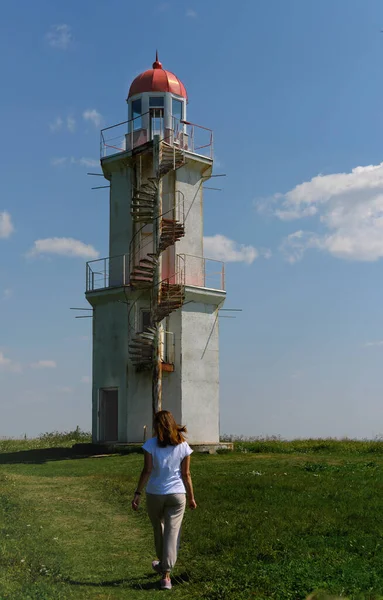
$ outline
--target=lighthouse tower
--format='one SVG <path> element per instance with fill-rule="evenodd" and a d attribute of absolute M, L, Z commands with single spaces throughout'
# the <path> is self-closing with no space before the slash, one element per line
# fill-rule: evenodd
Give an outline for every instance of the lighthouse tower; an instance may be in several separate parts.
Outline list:
<path fill-rule="evenodd" d="M 92 429 L 94 442 L 137 443 L 152 435 L 153 412 L 163 409 L 170 410 L 177 421 L 188 426 L 188 441 L 193 444 L 217 444 L 219 440 L 219 363 L 218 312 L 225 300 L 224 265 L 203 256 L 203 184 L 211 177 L 213 164 L 213 135 L 211 130 L 187 121 L 187 92 L 181 81 L 172 73 L 163 69 L 157 55 L 152 68 L 133 79 L 128 96 L 128 121 L 101 130 L 101 166 L 104 177 L 110 184 L 109 257 L 87 263 L 86 297 L 93 308 L 93 356 Z"/>

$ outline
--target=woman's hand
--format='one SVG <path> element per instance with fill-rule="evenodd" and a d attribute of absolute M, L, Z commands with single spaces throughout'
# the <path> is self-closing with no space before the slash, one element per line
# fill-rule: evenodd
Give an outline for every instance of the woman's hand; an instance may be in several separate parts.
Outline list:
<path fill-rule="evenodd" d="M 193 498 L 189 500 L 189 507 L 191 510 L 195 510 L 197 508 L 197 504 L 194 498 Z"/>
<path fill-rule="evenodd" d="M 140 494 L 136 494 L 135 492 L 132 502 L 132 509 L 136 511 L 138 510 L 139 505 L 141 498 Z"/>

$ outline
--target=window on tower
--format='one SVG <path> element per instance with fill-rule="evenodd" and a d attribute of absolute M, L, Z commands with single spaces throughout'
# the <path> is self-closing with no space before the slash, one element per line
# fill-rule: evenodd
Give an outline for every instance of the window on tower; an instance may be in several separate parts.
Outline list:
<path fill-rule="evenodd" d="M 183 117 L 183 105 L 182 101 L 178 100 L 179 99 L 172 98 L 172 115 L 177 124 Z"/>
<path fill-rule="evenodd" d="M 137 99 L 132 101 L 131 107 L 133 123 L 133 130 L 135 131 L 142 128 L 142 104 L 141 99 Z"/>
<path fill-rule="evenodd" d="M 150 97 L 149 100 L 149 107 L 152 108 L 163 108 L 164 106 L 164 97 L 161 97 L 157 96 L 155 97 Z"/>

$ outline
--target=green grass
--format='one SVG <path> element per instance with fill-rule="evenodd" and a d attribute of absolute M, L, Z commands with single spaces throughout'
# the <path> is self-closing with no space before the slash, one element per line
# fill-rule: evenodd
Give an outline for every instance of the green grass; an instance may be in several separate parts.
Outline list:
<path fill-rule="evenodd" d="M 235 441 L 235 452 L 216 455 L 193 455 L 192 470 L 198 509 L 185 515 L 182 543 L 171 597 L 180 599 L 227 600 L 303 599 L 316 590 L 355 599 L 383 599 L 383 443 L 378 441 L 297 440 L 292 442 L 277 440 Z M 74 457 L 67 448 L 81 440 L 89 443 L 89 438 L 77 431 L 65 435 L 49 434 L 38 440 L 0 440 L 0 600 L 131 599 L 158 598 L 157 577 L 150 572 L 150 562 L 154 558 L 151 528 L 143 506 L 137 514 L 130 510 L 130 501 L 142 464 L 141 454 Z"/>

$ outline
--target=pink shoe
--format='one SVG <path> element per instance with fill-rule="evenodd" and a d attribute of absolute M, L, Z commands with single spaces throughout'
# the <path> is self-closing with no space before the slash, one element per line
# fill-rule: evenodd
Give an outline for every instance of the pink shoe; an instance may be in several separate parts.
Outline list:
<path fill-rule="evenodd" d="M 160 561 L 156 560 L 154 561 L 152 561 L 152 569 L 158 573 L 158 574 L 162 574 L 162 571 L 160 565 Z"/>
<path fill-rule="evenodd" d="M 160 586 L 162 590 L 169 589 L 169 590 L 172 589 L 172 584 L 170 579 L 163 578 L 162 580 L 161 578 L 161 582 Z"/>

